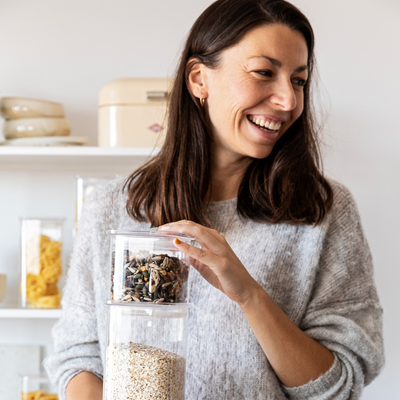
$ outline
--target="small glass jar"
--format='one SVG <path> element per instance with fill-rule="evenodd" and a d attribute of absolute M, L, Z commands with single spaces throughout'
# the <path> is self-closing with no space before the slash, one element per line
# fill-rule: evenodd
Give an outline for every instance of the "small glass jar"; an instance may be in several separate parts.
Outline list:
<path fill-rule="evenodd" d="M 171 232 L 164 234 L 154 234 L 147 231 L 129 232 L 107 231 L 107 234 L 111 236 L 110 262 L 111 266 L 111 287 L 110 300 L 125 302 L 172 303 L 184 303 L 188 301 L 188 289 L 189 259 L 187 255 L 176 248 L 172 242 L 176 238 L 188 244 L 194 244 L 194 238 L 184 235 Z"/>
<path fill-rule="evenodd" d="M 58 396 L 54 392 L 53 388 L 51 386 L 48 378 L 43 376 L 35 376 L 25 375 L 21 377 L 21 387 L 20 392 L 21 400 L 58 400 Z"/>
<path fill-rule="evenodd" d="M 62 265 L 62 245 L 63 219 L 37 219 L 23 218 L 21 221 L 21 293 L 22 307 L 47 308 L 59 308 L 61 299 L 60 288 L 60 279 L 63 270 Z"/>
<path fill-rule="evenodd" d="M 184 400 L 185 394 L 185 377 L 187 342 L 187 328 L 189 304 L 171 304 L 165 305 L 141 303 L 115 303 L 110 301 L 107 303 L 108 313 L 107 348 L 106 349 L 103 400 L 141 400 L 146 399 L 169 400 Z"/>

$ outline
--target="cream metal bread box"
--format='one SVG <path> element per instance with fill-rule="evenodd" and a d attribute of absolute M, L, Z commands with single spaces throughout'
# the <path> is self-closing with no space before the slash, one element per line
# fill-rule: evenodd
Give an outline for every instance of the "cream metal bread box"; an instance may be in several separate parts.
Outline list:
<path fill-rule="evenodd" d="M 160 78 L 125 78 L 111 81 L 101 89 L 99 95 L 98 136 L 98 145 L 102 147 L 161 147 L 164 140 L 166 121 L 166 108 L 169 90 L 171 84 L 171 80 Z"/>

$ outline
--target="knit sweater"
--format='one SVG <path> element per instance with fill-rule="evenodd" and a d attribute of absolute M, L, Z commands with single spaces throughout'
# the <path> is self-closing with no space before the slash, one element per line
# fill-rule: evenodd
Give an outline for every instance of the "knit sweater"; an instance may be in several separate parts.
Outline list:
<path fill-rule="evenodd" d="M 307 334 L 330 350 L 336 357 L 331 368 L 317 379 L 298 387 L 286 388 L 278 379 L 239 306 L 210 284 L 192 267 L 189 276 L 190 303 L 188 353 L 186 363 L 186 400 L 280 400 L 359 399 L 365 386 L 377 376 L 383 365 L 382 312 L 374 282 L 371 256 L 354 199 L 345 186 L 330 180 L 334 193 L 334 204 L 324 221 L 317 226 L 282 223 L 259 223 L 239 217 L 236 211 L 237 199 L 208 203 L 207 209 L 213 228 L 222 233 L 233 250 L 251 275 L 296 325 Z M 148 230 L 151 224 L 138 222 L 129 217 L 126 211 L 126 195 L 122 191 L 122 180 L 116 180 L 95 192 L 86 200 L 78 228 L 62 302 L 62 316 L 53 328 L 54 354 L 45 359 L 45 367 L 53 383 L 58 385 L 60 399 L 65 400 L 65 388 L 71 378 L 81 371 L 89 371 L 102 378 L 106 341 L 106 302 L 110 285 L 109 240 L 105 230 Z"/>

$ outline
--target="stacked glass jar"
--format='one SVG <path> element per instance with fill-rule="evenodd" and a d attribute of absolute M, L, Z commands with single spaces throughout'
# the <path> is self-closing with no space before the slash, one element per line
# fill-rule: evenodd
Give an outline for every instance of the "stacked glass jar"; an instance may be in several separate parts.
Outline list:
<path fill-rule="evenodd" d="M 111 268 L 111 276 L 110 299 L 107 303 L 108 307 L 108 330 L 103 400 L 142 399 L 183 400 L 185 391 L 185 376 L 188 314 L 189 309 L 188 292 L 189 258 L 172 244 L 175 238 L 190 244 L 194 244 L 194 238 L 170 232 L 166 234 L 151 234 L 147 232 L 127 232 L 107 231 L 111 238 L 110 260 Z"/>

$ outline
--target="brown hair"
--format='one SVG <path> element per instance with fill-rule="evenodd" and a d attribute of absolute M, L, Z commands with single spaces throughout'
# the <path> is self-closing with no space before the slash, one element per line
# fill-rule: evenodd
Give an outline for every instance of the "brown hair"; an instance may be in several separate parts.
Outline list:
<path fill-rule="evenodd" d="M 296 223 L 319 224 L 332 206 L 333 198 L 332 189 L 322 173 L 321 159 L 313 115 L 311 110 L 310 83 L 314 65 L 314 36 L 309 20 L 295 7 L 285 0 L 218 0 L 206 9 L 194 24 L 190 32 L 179 63 L 170 96 L 168 108 L 168 122 L 165 142 L 159 153 L 130 176 L 123 187 L 128 190 L 127 210 L 129 215 L 139 221 L 149 220 L 153 227 L 183 219 L 191 220 L 209 226 L 207 215 L 205 199 L 211 183 L 211 132 L 208 126 L 204 110 L 188 89 L 187 80 L 191 65 L 200 62 L 211 68 L 216 68 L 222 51 L 238 43 L 249 30 L 261 25 L 279 23 L 302 33 L 307 43 L 309 78 L 304 89 L 304 111 L 299 118 L 277 142 L 269 156 L 263 159 L 253 159 L 241 182 L 238 194 L 237 211 L 244 218 L 275 223 L 286 221 Z"/>

